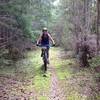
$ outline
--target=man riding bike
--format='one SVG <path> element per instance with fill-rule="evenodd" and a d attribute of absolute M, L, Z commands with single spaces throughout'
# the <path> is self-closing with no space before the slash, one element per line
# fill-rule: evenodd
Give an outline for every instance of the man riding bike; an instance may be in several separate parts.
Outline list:
<path fill-rule="evenodd" d="M 55 44 L 55 43 L 52 37 L 49 33 L 47 29 L 48 28 L 43 28 L 42 32 L 42 36 L 41 34 L 39 38 L 37 41 L 37 46 L 39 44 L 44 47 L 47 47 L 47 53 L 48 65 L 49 63 L 49 54 L 50 44 L 50 40 L 53 44 L 54 46 Z M 41 58 L 43 55 L 43 51 L 42 49 Z"/>

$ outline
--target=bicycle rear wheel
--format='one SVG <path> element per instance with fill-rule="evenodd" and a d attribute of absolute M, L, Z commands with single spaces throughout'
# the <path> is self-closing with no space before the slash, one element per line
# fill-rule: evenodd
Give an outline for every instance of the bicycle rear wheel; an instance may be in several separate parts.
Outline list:
<path fill-rule="evenodd" d="M 44 61 L 44 70 L 46 73 L 47 69 L 47 61 Z"/>
<path fill-rule="evenodd" d="M 45 51 L 44 56 L 44 60 L 43 58 L 44 66 L 44 70 L 46 73 L 47 69 L 47 55 Z"/>

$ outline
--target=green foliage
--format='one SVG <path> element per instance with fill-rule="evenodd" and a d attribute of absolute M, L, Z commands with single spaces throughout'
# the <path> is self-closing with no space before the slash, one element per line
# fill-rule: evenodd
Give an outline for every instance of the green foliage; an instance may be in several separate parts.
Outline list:
<path fill-rule="evenodd" d="M 91 67 L 96 68 L 94 67 L 99 67 L 100 65 L 100 56 L 96 56 L 98 57 L 94 57 L 92 60 L 91 62 L 90 60 L 91 66 Z"/>
<path fill-rule="evenodd" d="M 16 17 L 18 23 L 20 27 L 23 31 L 23 32 L 27 38 L 28 37 L 31 38 L 32 32 L 32 16 L 23 14 L 23 15 Z"/>
<path fill-rule="evenodd" d="M 34 39 L 38 36 L 37 32 L 41 33 L 40 32 L 40 31 L 44 26 L 48 27 L 51 20 L 52 15 L 51 12 L 52 1 L 46 0 L 40 0 L 42 1 L 38 0 L 10 0 L 9 2 L 4 4 L 0 6 L 0 11 L 2 11 L 10 14 L 11 15 L 15 16 L 16 19 L 18 24 L 18 28 L 20 28 L 24 34 L 24 36 L 30 38 L 34 41 Z"/>

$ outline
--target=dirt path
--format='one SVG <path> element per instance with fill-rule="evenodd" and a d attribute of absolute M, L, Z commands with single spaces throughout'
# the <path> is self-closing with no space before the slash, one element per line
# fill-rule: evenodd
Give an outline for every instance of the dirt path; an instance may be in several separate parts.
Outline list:
<path fill-rule="evenodd" d="M 50 93 L 49 100 L 65 100 L 63 91 L 60 86 L 59 83 L 58 77 L 57 77 L 56 73 L 56 69 L 55 68 L 51 66 L 50 70 L 51 74 L 51 86 Z"/>

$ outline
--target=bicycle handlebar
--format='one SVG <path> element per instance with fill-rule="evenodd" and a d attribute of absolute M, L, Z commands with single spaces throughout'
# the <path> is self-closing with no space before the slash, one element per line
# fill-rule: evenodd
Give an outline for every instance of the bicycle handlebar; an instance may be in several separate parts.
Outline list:
<path fill-rule="evenodd" d="M 56 45 L 54 44 L 52 45 L 50 45 L 50 47 L 54 47 Z M 43 46 L 40 44 L 36 44 L 36 46 Z"/>

